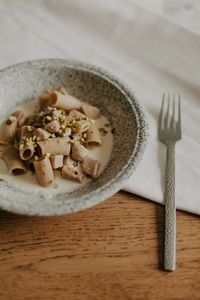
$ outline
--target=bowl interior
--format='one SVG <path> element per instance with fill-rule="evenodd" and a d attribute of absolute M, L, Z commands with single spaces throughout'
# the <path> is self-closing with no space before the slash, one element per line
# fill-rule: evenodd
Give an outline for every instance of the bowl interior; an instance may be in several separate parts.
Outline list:
<path fill-rule="evenodd" d="M 112 182 L 116 180 L 122 170 L 126 166 L 137 149 L 137 145 L 139 134 L 139 127 L 138 114 L 132 102 L 128 97 L 126 93 L 114 80 L 97 69 L 62 60 L 43 60 L 16 65 L 5 70 L 0 73 L 0 117 L 3 118 L 9 111 L 13 111 L 16 105 L 35 98 L 44 91 L 54 89 L 61 85 L 65 87 L 68 92 L 84 101 L 99 107 L 104 115 L 108 118 L 115 130 L 114 135 L 114 144 L 110 160 L 107 166 L 96 180 L 79 189 L 67 194 L 58 195 L 55 199 L 42 199 L 42 205 L 40 197 L 34 196 L 30 193 L 25 195 L 19 190 L 14 189 L 6 184 L 5 182 L 1 182 L 0 191 L 3 195 L 0 205 L 8 210 L 13 210 L 21 213 L 38 214 L 48 214 L 65 213 L 78 210 L 91 205 L 95 202 L 99 202 L 98 192 L 108 190 L 108 185 L 112 191 Z M 6 198 L 8 202 L 5 207 Z M 105 193 L 104 197 L 109 195 Z"/>

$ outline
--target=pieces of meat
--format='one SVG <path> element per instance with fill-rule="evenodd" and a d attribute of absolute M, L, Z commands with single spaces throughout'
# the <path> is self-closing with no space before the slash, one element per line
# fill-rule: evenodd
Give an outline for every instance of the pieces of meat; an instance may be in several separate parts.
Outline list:
<path fill-rule="evenodd" d="M 87 156 L 85 156 L 82 164 L 82 168 L 83 172 L 93 178 L 96 178 L 98 176 L 98 172 L 99 170 L 100 164 L 98 160 L 95 160 Z"/>
<path fill-rule="evenodd" d="M 62 136 L 66 137 L 71 135 L 72 131 L 70 127 L 66 127 L 68 128 L 65 128 L 64 133 L 63 131 Z"/>
<path fill-rule="evenodd" d="M 63 166 L 63 158 L 64 156 L 60 154 L 58 155 L 54 155 L 50 156 L 50 161 L 53 169 L 55 169 L 62 168 Z"/>
<path fill-rule="evenodd" d="M 87 156 L 88 151 L 87 150 L 86 148 L 77 142 L 78 143 L 73 144 L 72 147 L 71 155 L 74 160 L 83 161 L 85 156 Z"/>
<path fill-rule="evenodd" d="M 63 178 L 69 179 L 72 180 L 79 182 L 82 182 L 83 178 L 83 174 L 78 170 L 72 167 L 70 167 L 67 165 L 66 165 L 62 168 L 62 172 L 61 173 Z"/>
<path fill-rule="evenodd" d="M 53 120 L 51 121 L 46 124 L 45 125 L 45 129 L 50 132 L 53 133 L 58 132 L 60 129 L 60 124 L 57 120 Z"/>

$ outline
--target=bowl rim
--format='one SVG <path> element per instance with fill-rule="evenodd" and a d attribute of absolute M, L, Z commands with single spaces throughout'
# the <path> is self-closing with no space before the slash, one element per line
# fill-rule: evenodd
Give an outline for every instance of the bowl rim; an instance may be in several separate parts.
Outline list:
<path fill-rule="evenodd" d="M 125 97 L 134 111 L 136 118 L 137 131 L 135 148 L 126 164 L 123 167 L 118 173 L 117 176 L 111 179 L 96 190 L 86 193 L 78 202 L 73 198 L 74 203 L 70 206 L 69 202 L 62 202 L 62 205 L 54 206 L 49 210 L 41 209 L 41 207 L 32 208 L 30 211 L 25 208 L 19 208 L 15 205 L 9 206 L 3 205 L 0 202 L 0 208 L 8 211 L 25 215 L 45 216 L 62 215 L 83 210 L 84 209 L 91 207 L 105 200 L 113 195 L 122 188 L 133 173 L 142 158 L 147 146 L 149 133 L 149 128 L 144 107 L 138 101 L 133 91 L 124 83 L 114 75 L 100 67 L 92 64 L 71 59 L 49 58 L 42 59 L 30 60 L 12 65 L 0 70 L 0 80 L 5 76 L 18 70 L 25 67 L 41 67 L 41 65 L 54 64 L 58 67 L 58 64 L 65 67 L 89 72 L 100 77 L 116 87 Z M 80 205 L 80 203 L 84 203 L 84 205 Z"/>

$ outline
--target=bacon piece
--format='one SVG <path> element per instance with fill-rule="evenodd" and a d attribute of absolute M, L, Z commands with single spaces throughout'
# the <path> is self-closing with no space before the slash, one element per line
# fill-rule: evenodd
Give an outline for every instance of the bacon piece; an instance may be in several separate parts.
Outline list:
<path fill-rule="evenodd" d="M 58 121 L 57 120 L 53 120 L 49 122 L 45 125 L 45 129 L 48 131 L 53 133 L 54 132 L 58 132 L 60 129 L 60 125 Z"/>
<path fill-rule="evenodd" d="M 67 127 L 62 134 L 62 136 L 66 137 L 71 135 L 72 131 L 70 127 Z"/>

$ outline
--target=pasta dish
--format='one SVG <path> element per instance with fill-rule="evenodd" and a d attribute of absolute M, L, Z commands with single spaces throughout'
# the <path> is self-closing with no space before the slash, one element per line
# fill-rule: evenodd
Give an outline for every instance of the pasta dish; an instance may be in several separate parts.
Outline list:
<path fill-rule="evenodd" d="M 41 186 L 48 186 L 54 183 L 55 170 L 59 171 L 63 179 L 71 180 L 81 183 L 85 177 L 98 178 L 101 162 L 97 159 L 90 156 L 91 149 L 102 147 L 103 138 L 109 131 L 109 135 L 112 130 L 109 122 L 104 123 L 100 128 L 97 121 L 101 116 L 99 108 L 88 104 L 67 93 L 65 89 L 62 87 L 55 90 L 46 92 L 38 97 L 38 104 L 36 109 L 32 113 L 28 115 L 22 110 L 18 110 L 14 112 L 3 121 L 0 127 L 0 144 L 4 145 L 1 157 L 7 166 L 8 172 L 12 175 L 24 175 L 29 170 L 35 174 L 38 182 Z"/>

